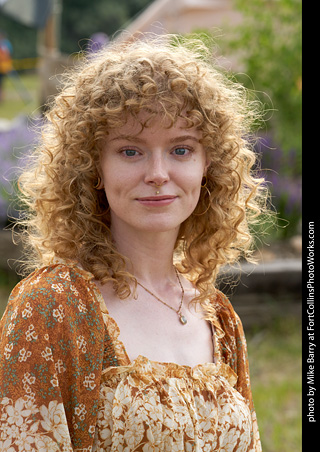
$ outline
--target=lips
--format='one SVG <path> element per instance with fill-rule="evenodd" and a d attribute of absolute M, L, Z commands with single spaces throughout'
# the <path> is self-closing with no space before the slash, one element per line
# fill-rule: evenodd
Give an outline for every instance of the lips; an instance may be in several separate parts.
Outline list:
<path fill-rule="evenodd" d="M 157 207 L 169 205 L 177 199 L 177 196 L 169 195 L 163 195 L 159 196 L 153 196 L 147 197 L 137 198 L 137 200 L 140 204 L 151 207 Z"/>
<path fill-rule="evenodd" d="M 177 196 L 169 195 L 162 195 L 160 196 L 155 196 L 147 197 L 137 198 L 138 201 L 160 201 L 164 200 L 175 199 L 176 197 Z"/>

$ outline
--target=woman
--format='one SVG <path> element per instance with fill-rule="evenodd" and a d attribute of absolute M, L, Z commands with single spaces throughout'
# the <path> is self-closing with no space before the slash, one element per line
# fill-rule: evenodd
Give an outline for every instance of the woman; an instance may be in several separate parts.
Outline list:
<path fill-rule="evenodd" d="M 251 240 L 249 225 L 261 211 L 262 183 L 251 171 L 256 159 L 246 140 L 252 123 L 256 118 L 242 88 L 232 84 L 213 67 L 200 44 L 192 44 L 192 50 L 174 41 L 152 40 L 110 46 L 76 68 L 66 80 L 64 88 L 51 107 L 33 163 L 21 177 L 20 188 L 29 210 L 25 220 L 29 259 L 35 270 L 13 290 L 1 324 L 1 445 L 5 450 L 102 451 L 261 451 L 250 386 L 245 339 L 240 321 L 226 297 L 216 289 L 215 283 L 220 267 L 250 254 Z"/>

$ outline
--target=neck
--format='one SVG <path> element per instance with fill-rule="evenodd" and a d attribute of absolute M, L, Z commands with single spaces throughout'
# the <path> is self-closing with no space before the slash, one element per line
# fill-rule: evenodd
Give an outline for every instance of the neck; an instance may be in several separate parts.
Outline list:
<path fill-rule="evenodd" d="M 165 281 L 171 280 L 176 283 L 176 277 L 173 265 L 173 257 L 174 247 L 178 233 L 174 231 L 155 233 L 135 232 L 131 234 L 127 230 L 125 234 L 122 234 L 118 227 L 117 230 L 112 231 L 114 239 L 116 243 L 118 251 L 127 258 L 131 264 L 128 269 L 138 280 L 150 286 L 155 287 L 160 285 Z"/>

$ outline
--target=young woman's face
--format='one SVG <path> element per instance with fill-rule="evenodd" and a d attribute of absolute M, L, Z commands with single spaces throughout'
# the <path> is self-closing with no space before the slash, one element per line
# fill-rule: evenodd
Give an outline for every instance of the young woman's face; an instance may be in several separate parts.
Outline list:
<path fill-rule="evenodd" d="M 121 128 L 112 130 L 105 141 L 101 154 L 101 176 L 111 213 L 111 226 L 113 230 L 125 232 L 129 228 L 137 231 L 152 232 L 163 232 L 173 230 L 177 233 L 182 222 L 188 218 L 194 210 L 199 199 L 201 187 L 201 182 L 206 170 L 206 156 L 203 147 L 199 142 L 201 138 L 201 132 L 194 128 L 185 128 L 183 119 L 179 119 L 173 127 L 167 128 L 161 121 L 156 119 L 146 128 L 141 131 L 141 123 L 131 117 L 128 122 Z M 147 117 L 142 113 L 139 118 L 143 119 Z"/>

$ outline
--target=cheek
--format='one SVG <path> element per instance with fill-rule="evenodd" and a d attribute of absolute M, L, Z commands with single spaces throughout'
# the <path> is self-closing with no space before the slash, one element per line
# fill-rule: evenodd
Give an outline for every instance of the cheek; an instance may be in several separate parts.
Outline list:
<path fill-rule="evenodd" d="M 120 185 L 119 181 L 120 181 L 122 177 L 120 173 L 119 168 L 114 165 L 112 161 L 112 159 L 104 159 L 101 163 L 101 178 L 103 182 L 105 189 L 105 191 L 112 191 L 118 189 L 119 185 Z"/>
<path fill-rule="evenodd" d="M 103 178 L 104 186 L 104 190 L 108 201 L 111 208 L 113 205 L 116 209 L 116 206 L 128 201 L 132 198 L 134 190 L 137 185 L 134 175 L 127 172 L 121 172 L 118 167 L 113 170 L 109 169 L 107 173 L 106 171 Z"/>
<path fill-rule="evenodd" d="M 113 169 L 108 166 L 107 166 L 104 161 L 104 165 L 101 165 L 101 178 L 103 185 L 105 193 L 109 203 L 116 194 L 119 189 L 119 184 L 117 174 L 117 173 L 111 170 Z"/>
<path fill-rule="evenodd" d="M 189 171 L 185 172 L 180 176 L 180 180 L 183 185 L 185 188 L 185 190 L 191 194 L 199 194 L 201 189 L 201 185 L 203 178 L 204 168 L 203 166 L 198 164 L 198 165 L 195 164 Z"/>
<path fill-rule="evenodd" d="M 122 189 L 123 189 L 124 183 L 120 184 L 119 180 L 113 177 L 107 178 L 107 176 L 104 180 L 104 188 L 106 196 L 109 202 L 109 203 L 113 201 L 114 202 L 118 199 L 120 198 Z"/>
<path fill-rule="evenodd" d="M 183 185 L 186 198 L 188 204 L 188 208 L 194 209 L 198 203 L 201 191 L 201 187 L 202 177 L 201 178 L 193 176 L 189 176 L 188 178 L 187 174 L 184 179 Z"/>
<path fill-rule="evenodd" d="M 198 203 L 200 197 L 201 189 L 201 185 L 198 184 L 196 188 L 193 191 L 192 202 L 192 207 L 195 208 Z"/>
<path fill-rule="evenodd" d="M 188 195 L 190 202 L 190 207 L 195 208 L 199 200 L 201 192 L 201 186 L 205 169 L 204 165 L 195 165 L 194 170 L 184 176 L 184 184 L 185 190 Z"/>

